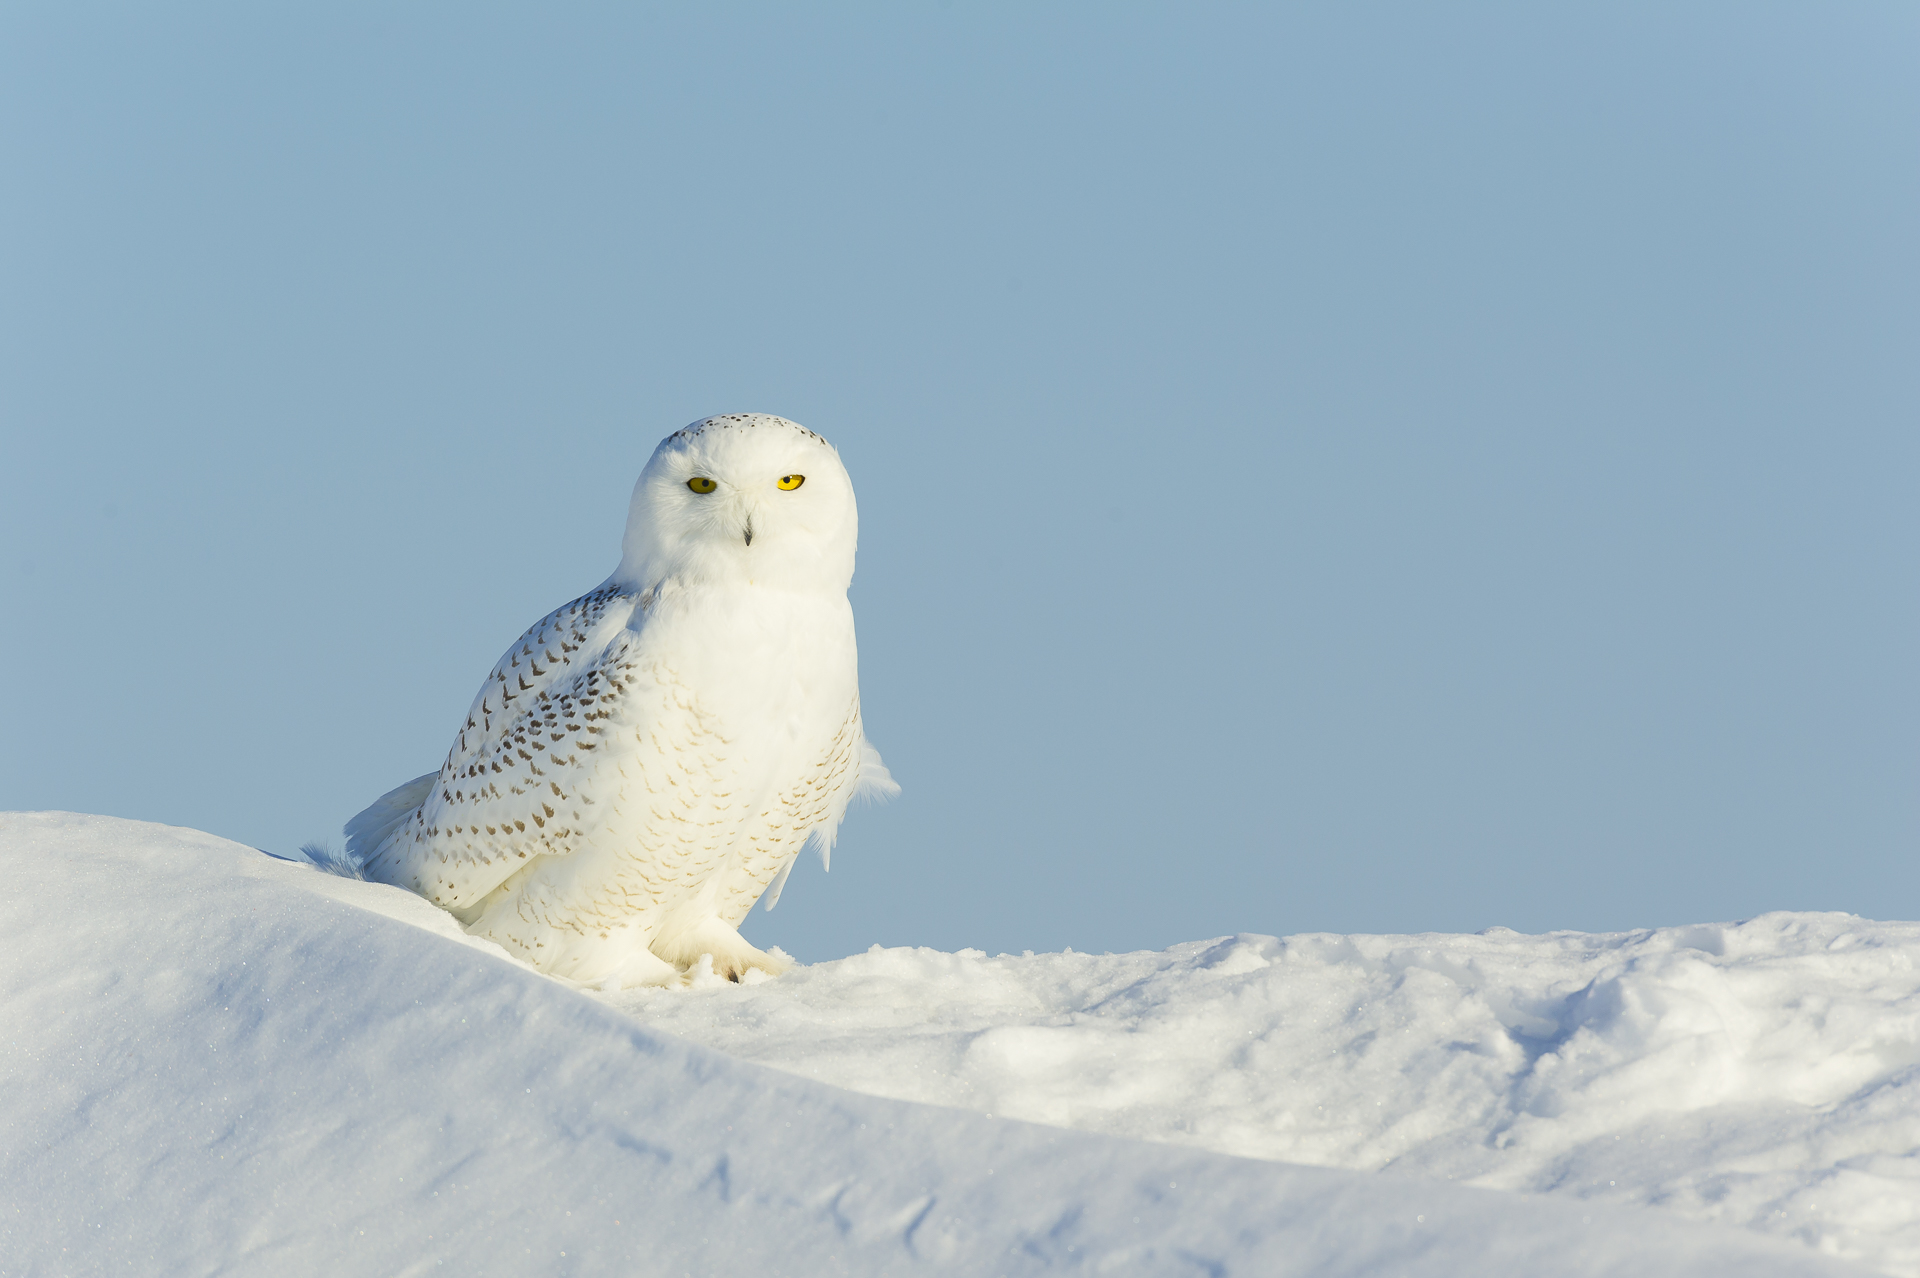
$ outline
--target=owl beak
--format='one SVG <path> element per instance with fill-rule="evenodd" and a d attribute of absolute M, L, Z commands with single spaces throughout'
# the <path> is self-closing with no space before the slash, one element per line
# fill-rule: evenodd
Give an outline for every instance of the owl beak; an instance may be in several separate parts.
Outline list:
<path fill-rule="evenodd" d="M 753 538 L 753 530 L 750 516 L 745 523 L 744 532 L 744 536 L 745 544 L 750 548 Z"/>

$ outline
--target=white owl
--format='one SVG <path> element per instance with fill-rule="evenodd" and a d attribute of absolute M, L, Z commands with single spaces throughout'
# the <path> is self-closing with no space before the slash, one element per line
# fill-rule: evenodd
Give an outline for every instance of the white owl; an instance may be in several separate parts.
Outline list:
<path fill-rule="evenodd" d="M 538 621 L 502 656 L 475 700 L 441 769 L 390 792 L 346 825 L 348 847 L 372 878 L 412 889 L 542 970 L 586 984 L 671 983 L 707 953 L 716 972 L 737 980 L 751 968 L 777 974 L 784 963 L 747 943 L 735 929 L 770 885 L 769 909 L 810 835 L 825 859 L 852 796 L 899 791 L 862 732 L 854 622 L 846 594 L 854 569 L 858 517 L 850 479 L 835 449 L 818 435 L 778 416 L 743 414 L 706 418 L 666 438 L 635 485 L 618 569 L 604 584 Z"/>

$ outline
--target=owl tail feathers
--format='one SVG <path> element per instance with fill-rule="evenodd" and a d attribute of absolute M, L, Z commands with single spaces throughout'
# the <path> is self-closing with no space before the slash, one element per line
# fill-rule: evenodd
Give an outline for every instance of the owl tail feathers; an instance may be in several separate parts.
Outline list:
<path fill-rule="evenodd" d="M 345 826 L 346 856 L 365 868 L 367 878 L 382 879 L 377 862 L 378 851 L 391 833 L 409 819 L 429 795 L 440 773 L 436 771 L 416 778 L 388 792 L 350 820 Z"/>
<path fill-rule="evenodd" d="M 796 856 L 789 859 L 783 866 L 765 893 L 763 912 L 771 912 L 777 904 L 794 864 L 800 858 Z"/>
<path fill-rule="evenodd" d="M 361 860 L 350 852 L 340 850 L 320 841 L 311 841 L 302 845 L 299 851 L 302 858 L 317 870 L 346 878 L 365 881 L 366 875 Z"/>
<path fill-rule="evenodd" d="M 861 756 L 854 793 L 854 797 L 877 801 L 897 796 L 901 791 L 901 787 L 892 777 L 877 750 L 863 738 L 861 745 Z"/>
<path fill-rule="evenodd" d="M 860 761 L 851 798 L 878 801 L 897 796 L 902 788 L 891 776 L 878 751 L 863 738 L 860 747 Z M 831 823 L 814 828 L 811 837 L 821 858 L 823 871 L 830 871 L 831 854 L 835 843 L 839 817 Z"/>
<path fill-rule="evenodd" d="M 852 797 L 878 801 L 897 796 L 901 789 L 884 764 L 878 751 L 863 738 L 860 745 L 860 761 Z M 839 818 L 810 831 L 809 840 L 820 855 L 823 871 L 829 871 Z M 787 860 L 763 896 L 764 911 L 771 911 L 779 900 L 794 863 L 798 856 Z"/>

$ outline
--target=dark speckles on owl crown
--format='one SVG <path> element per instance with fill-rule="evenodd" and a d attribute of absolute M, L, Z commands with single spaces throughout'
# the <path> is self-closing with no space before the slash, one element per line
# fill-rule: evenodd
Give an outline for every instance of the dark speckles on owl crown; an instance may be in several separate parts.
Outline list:
<path fill-rule="evenodd" d="M 690 440 L 710 429 L 754 428 L 763 425 L 777 425 L 793 429 L 823 445 L 831 447 L 824 437 L 809 429 L 789 420 L 770 414 L 749 413 L 718 415 L 699 420 L 676 432 L 668 438 Z"/>

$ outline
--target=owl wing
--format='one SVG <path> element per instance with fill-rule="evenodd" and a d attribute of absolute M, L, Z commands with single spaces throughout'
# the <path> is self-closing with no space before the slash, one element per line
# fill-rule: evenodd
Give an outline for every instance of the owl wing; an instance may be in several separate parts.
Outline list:
<path fill-rule="evenodd" d="M 618 666 L 634 633 L 628 623 L 650 601 L 606 585 L 552 612 L 528 630 L 500 659 L 477 695 L 441 769 L 390 792 L 347 825 L 349 851 L 362 857 L 368 877 L 413 889 L 445 908 L 460 909 L 475 903 L 538 854 L 566 854 L 580 833 L 570 811 L 561 809 L 595 770 L 601 724 L 625 688 Z"/>

